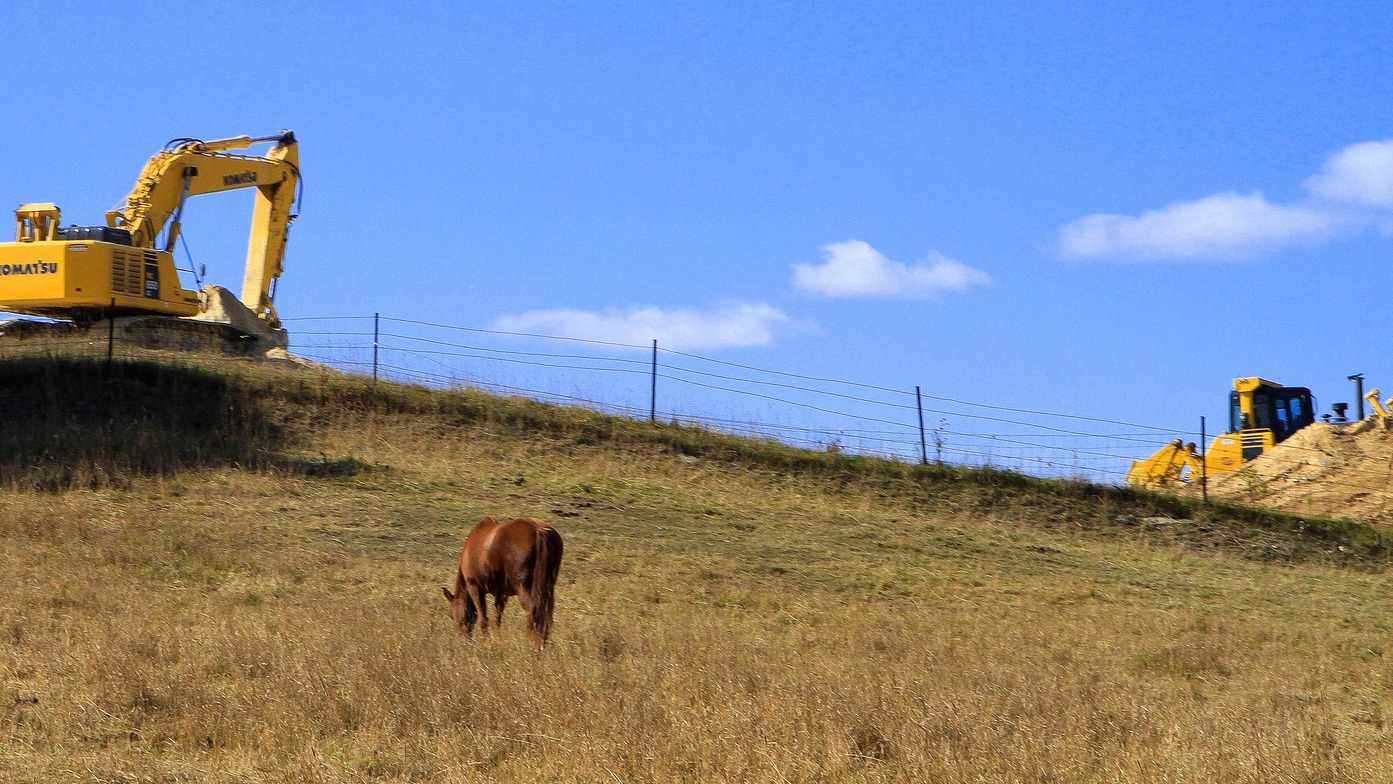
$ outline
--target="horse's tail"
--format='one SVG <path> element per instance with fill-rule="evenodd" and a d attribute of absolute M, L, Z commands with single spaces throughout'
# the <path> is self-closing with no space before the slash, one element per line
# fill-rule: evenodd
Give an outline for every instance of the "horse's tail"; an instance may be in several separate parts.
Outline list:
<path fill-rule="evenodd" d="M 543 524 L 537 526 L 535 532 L 535 563 L 533 575 L 531 621 L 533 632 L 539 644 L 546 643 L 552 623 L 554 604 L 554 592 L 563 552 L 563 544 L 560 534 L 551 526 Z"/>

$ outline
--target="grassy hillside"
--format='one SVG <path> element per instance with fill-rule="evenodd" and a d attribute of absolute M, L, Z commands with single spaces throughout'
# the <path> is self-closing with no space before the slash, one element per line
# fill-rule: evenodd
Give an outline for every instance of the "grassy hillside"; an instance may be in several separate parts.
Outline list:
<path fill-rule="evenodd" d="M 51 358 L 0 362 L 0 585 L 1 779 L 19 781 L 1387 781 L 1393 760 L 1383 713 L 1389 702 L 1387 553 L 1375 528 L 985 471 L 897 465 L 471 393 L 382 385 L 307 368 L 188 361 L 107 364 Z M 540 656 L 527 650 L 516 606 L 507 611 L 503 640 L 462 640 L 450 627 L 441 595 L 468 527 L 482 515 L 544 517 L 567 539 L 552 648 Z"/>

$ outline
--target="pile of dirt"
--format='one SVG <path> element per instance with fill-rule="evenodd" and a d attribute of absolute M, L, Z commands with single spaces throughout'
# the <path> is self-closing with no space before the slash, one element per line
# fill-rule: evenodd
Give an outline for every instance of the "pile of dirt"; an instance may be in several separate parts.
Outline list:
<path fill-rule="evenodd" d="M 1308 426 L 1238 470 L 1208 478 L 1211 496 L 1290 512 L 1352 518 L 1387 524 L 1393 523 L 1393 434 L 1379 417 L 1371 417 L 1360 422 L 1344 425 L 1317 423 Z"/>

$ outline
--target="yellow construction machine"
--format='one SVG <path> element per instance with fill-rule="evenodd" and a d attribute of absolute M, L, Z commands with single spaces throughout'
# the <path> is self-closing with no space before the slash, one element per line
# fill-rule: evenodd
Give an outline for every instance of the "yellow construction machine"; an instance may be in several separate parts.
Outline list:
<path fill-rule="evenodd" d="M 0 244 L 0 310 L 85 323 L 98 319 L 133 315 L 196 316 L 206 308 L 198 292 L 181 287 L 172 253 L 180 236 L 182 211 L 189 196 L 246 188 L 257 189 L 241 301 L 268 330 L 279 330 L 280 322 L 273 304 L 274 284 L 282 273 L 288 232 L 295 215 L 300 179 L 297 142 L 291 131 L 258 138 L 243 136 L 210 141 L 175 139 L 148 161 L 133 190 L 118 207 L 106 213 L 106 226 L 61 226 L 61 210 L 53 203 L 24 204 L 16 212 L 16 241 Z M 232 152 L 263 143 L 275 143 L 264 156 Z"/>
<path fill-rule="evenodd" d="M 1216 437 L 1202 456 L 1193 442 L 1186 444 L 1179 438 L 1145 460 L 1135 461 L 1127 475 L 1128 484 L 1155 489 L 1196 481 L 1201 478 L 1235 470 L 1306 426 L 1315 421 L 1315 401 L 1309 389 L 1302 387 L 1286 387 L 1262 378 L 1250 377 L 1233 380 L 1234 389 L 1230 394 L 1230 419 L 1228 431 Z"/>

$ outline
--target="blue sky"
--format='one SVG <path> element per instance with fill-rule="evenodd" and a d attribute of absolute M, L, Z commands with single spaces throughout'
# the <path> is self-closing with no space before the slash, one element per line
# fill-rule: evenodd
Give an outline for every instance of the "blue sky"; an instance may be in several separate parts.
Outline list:
<path fill-rule="evenodd" d="M 0 190 L 11 202 L 58 201 L 68 222 L 95 223 L 129 190 L 142 163 L 169 138 L 297 132 L 306 191 L 276 303 L 283 317 L 373 314 L 669 346 L 739 363 L 927 391 L 944 396 L 1177 427 L 1221 418 L 1230 379 L 1251 374 L 1313 388 L 1323 405 L 1353 398 L 1350 372 L 1393 391 L 1390 351 L 1393 215 L 1393 7 L 1385 4 L 1231 3 L 956 4 L 852 3 L 280 3 L 251 10 L 229 3 L 55 3 L 44 12 L 61 35 L 10 25 L 0 52 L 11 108 L 0 128 Z M 249 198 L 229 193 L 189 203 L 184 234 L 213 280 L 239 289 Z"/>

